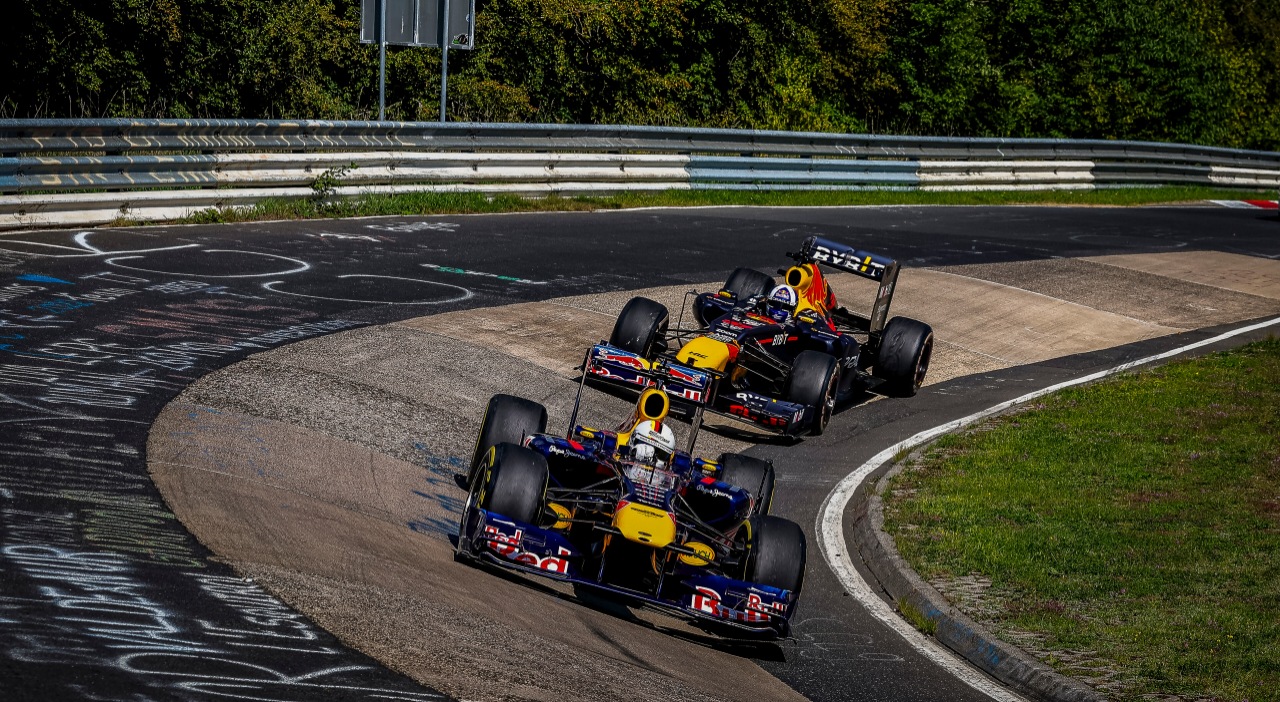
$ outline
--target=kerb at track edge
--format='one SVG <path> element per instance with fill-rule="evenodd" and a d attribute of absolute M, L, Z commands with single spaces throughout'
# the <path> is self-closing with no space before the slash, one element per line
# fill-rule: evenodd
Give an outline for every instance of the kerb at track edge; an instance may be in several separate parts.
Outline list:
<path fill-rule="evenodd" d="M 981 411 L 918 433 L 881 451 L 843 478 L 824 500 L 817 517 L 816 530 L 822 555 L 844 588 L 862 604 L 872 616 L 899 634 L 917 651 L 968 685 L 999 702 L 1019 702 L 1024 698 L 996 684 L 936 640 L 925 636 L 903 619 L 877 594 L 854 566 L 843 532 L 843 516 L 850 501 L 869 476 L 902 451 L 909 450 L 949 432 L 968 426 L 1015 406 L 1062 389 L 1088 383 L 1137 367 L 1176 356 L 1244 334 L 1280 324 L 1280 317 L 1222 333 L 1217 336 L 1047 387 L 998 404 Z M 988 669 L 981 658 L 968 661 L 994 676 L 998 671 Z"/>

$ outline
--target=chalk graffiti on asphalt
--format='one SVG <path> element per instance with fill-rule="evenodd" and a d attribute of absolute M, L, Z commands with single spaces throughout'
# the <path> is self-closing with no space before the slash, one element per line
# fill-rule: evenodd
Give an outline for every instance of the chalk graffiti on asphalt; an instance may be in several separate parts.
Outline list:
<path fill-rule="evenodd" d="M 134 406 L 140 397 L 157 388 L 179 389 L 180 383 L 151 377 L 147 371 L 137 371 L 130 373 L 111 373 L 89 372 L 68 368 L 6 363 L 0 365 L 0 405 L 6 402 L 18 403 L 25 399 L 31 402 L 49 405 L 71 405 L 120 408 Z"/>
<path fill-rule="evenodd" d="M 104 690 L 125 690 L 117 698 L 298 700 L 318 698 L 432 700 L 439 696 L 353 652 L 252 583 L 245 583 L 190 536 L 165 506 L 148 475 L 144 457 L 146 431 L 158 411 L 196 376 L 252 353 L 293 341 L 358 326 L 366 322 L 324 317 L 309 300 L 273 295 L 259 284 L 263 277 L 314 274 L 314 265 L 292 256 L 263 252 L 234 252 L 193 242 L 159 246 L 106 246 L 95 233 L 81 232 L 59 241 L 0 239 L 0 260 L 41 268 L 0 281 L 0 473 L 0 626 L 0 666 L 22 666 L 24 684 L 43 686 L 36 697 L 98 699 Z M 248 274 L 233 270 L 242 260 L 253 265 Z M 187 267 L 218 266 L 214 276 Z"/>
<path fill-rule="evenodd" d="M 105 263 L 128 270 L 166 275 L 181 275 L 225 279 L 257 278 L 296 274 L 310 270 L 312 266 L 305 261 L 286 256 L 259 252 L 221 249 L 198 249 L 199 254 L 230 254 L 234 256 L 253 256 L 283 261 L 290 267 L 284 269 L 261 272 L 225 274 L 183 272 L 143 267 L 139 265 L 125 265 L 122 261 L 145 263 L 146 256 L 139 254 L 124 256 L 115 256 L 105 259 Z"/>
<path fill-rule="evenodd" d="M 0 288 L 0 303 L 9 302 L 34 293 L 46 290 L 47 288 L 43 286 L 33 285 L 26 285 L 18 283 L 11 283 Z"/>
<path fill-rule="evenodd" d="M 394 224 L 380 223 L 367 224 L 364 228 L 375 230 L 400 233 L 411 233 L 428 231 L 449 232 L 455 232 L 460 228 L 461 224 L 445 222 L 426 222 L 421 221 L 417 222 L 395 223 Z"/>
<path fill-rule="evenodd" d="M 161 345 L 131 346 L 127 344 L 104 341 L 90 337 L 80 337 L 39 346 L 19 347 L 11 343 L 0 343 L 0 352 L 6 352 L 15 356 L 39 359 L 49 363 L 77 366 L 90 366 L 115 365 L 129 367 L 155 367 L 173 370 L 190 370 L 202 359 L 214 359 L 247 350 L 263 350 L 284 342 L 349 328 L 359 323 L 348 320 L 327 320 L 295 325 L 240 339 L 225 339 L 226 343 L 216 343 L 205 341 L 185 341 Z"/>
<path fill-rule="evenodd" d="M 196 243 L 123 250 L 105 251 L 90 243 L 89 239 L 93 232 L 78 232 L 71 238 L 74 245 L 56 244 L 45 242 L 21 240 L 7 238 L 0 240 L 0 244 L 7 246 L 17 245 L 35 247 L 35 251 L 13 251 L 12 249 L 0 247 L 0 252 L 39 258 L 66 259 L 71 258 L 98 258 L 128 254 L 133 255 L 147 253 L 197 248 L 202 245 Z"/>
<path fill-rule="evenodd" d="M 372 243 L 383 243 L 392 240 L 386 236 L 363 235 L 348 234 L 333 232 L 319 232 L 317 233 L 308 233 L 307 235 L 315 238 L 362 241 Z"/>
<path fill-rule="evenodd" d="M 336 276 L 338 280 L 352 279 L 407 282 L 421 286 L 441 288 L 451 291 L 450 296 L 442 299 L 412 300 L 377 300 L 365 298 L 325 296 L 309 293 L 288 291 L 279 288 L 285 281 L 279 280 L 262 283 L 262 287 L 271 292 L 312 299 L 363 304 L 396 305 L 439 305 L 459 302 L 471 298 L 475 293 L 464 287 L 451 284 L 405 277 L 368 274 L 349 274 Z"/>
<path fill-rule="evenodd" d="M 205 294 L 222 295 L 239 298 L 260 300 L 266 299 L 259 295 L 250 295 L 232 291 L 229 287 L 214 285 L 200 281 L 181 280 L 148 286 L 145 290 L 163 293 L 170 295 L 189 295 L 197 292 Z"/>
<path fill-rule="evenodd" d="M 37 586 L 35 594 L 0 598 L 14 644 L 7 653 L 15 661 L 31 664 L 105 664 L 121 672 L 162 679 L 164 684 L 205 695 L 258 700 L 299 700 L 325 693 L 356 699 L 443 700 L 443 695 L 370 685 L 357 675 L 373 667 L 332 661 L 345 653 L 332 639 L 252 585 L 231 576 L 192 575 L 195 586 L 224 607 L 221 620 L 190 617 L 165 606 L 128 560 L 110 552 L 76 551 L 24 540 L 26 530 L 19 524 L 18 537 L 0 549 L 0 560 Z M 47 625 L 35 630 L 21 613 L 24 603 L 48 604 L 53 614 Z"/>
<path fill-rule="evenodd" d="M 895 654 L 873 650 L 876 642 L 871 635 L 860 633 L 851 633 L 849 626 L 836 619 L 827 617 L 803 619 L 793 625 L 795 640 L 802 658 L 833 662 L 858 660 L 862 661 L 901 662 L 905 659 Z"/>

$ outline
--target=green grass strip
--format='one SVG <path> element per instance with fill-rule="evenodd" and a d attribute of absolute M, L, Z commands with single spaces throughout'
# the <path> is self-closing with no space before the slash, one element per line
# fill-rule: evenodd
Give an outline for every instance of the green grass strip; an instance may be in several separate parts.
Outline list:
<path fill-rule="evenodd" d="M 265 201 L 251 207 L 203 210 L 184 219 L 182 223 L 217 223 L 292 219 L 337 218 L 385 215 L 412 215 L 604 210 L 643 207 L 667 207 L 729 205 L 787 206 L 892 205 L 989 205 L 1034 204 L 1121 206 L 1202 201 L 1212 199 L 1263 199 L 1276 196 L 1272 193 L 1192 187 L 1165 187 L 1157 188 L 1131 188 L 1085 191 L 997 191 L 983 192 L 867 191 L 694 191 L 680 190 L 624 193 L 593 197 L 530 197 L 468 193 L 406 193 L 390 195 L 367 195 L 341 200 L 302 199 Z"/>
<path fill-rule="evenodd" d="M 1048 396 L 1024 411 L 996 418 L 970 431 L 940 439 L 893 481 L 886 505 L 886 525 L 907 560 L 963 610 L 1007 640 L 1027 648 L 1064 673 L 1085 679 L 1119 700 L 1157 699 L 1280 700 L 1280 340 L 1273 338 L 1237 350 L 1168 365 Z"/>

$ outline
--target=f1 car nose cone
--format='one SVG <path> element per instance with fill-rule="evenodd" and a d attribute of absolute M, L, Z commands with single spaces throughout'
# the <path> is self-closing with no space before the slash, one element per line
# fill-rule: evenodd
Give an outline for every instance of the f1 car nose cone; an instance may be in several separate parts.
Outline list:
<path fill-rule="evenodd" d="M 613 525 L 621 532 L 623 537 L 631 541 L 657 548 L 665 547 L 674 541 L 676 534 L 676 522 L 669 513 L 659 509 L 635 503 L 622 502 L 615 514 Z"/>

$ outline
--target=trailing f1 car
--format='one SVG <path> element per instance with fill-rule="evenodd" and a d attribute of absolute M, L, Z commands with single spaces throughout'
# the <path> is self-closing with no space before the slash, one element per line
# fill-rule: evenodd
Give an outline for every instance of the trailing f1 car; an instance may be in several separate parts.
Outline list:
<path fill-rule="evenodd" d="M 671 401 L 661 387 L 667 378 L 660 369 L 646 373 L 654 386 L 642 391 L 633 416 L 613 431 L 576 426 L 577 406 L 566 437 L 546 434 L 547 414 L 542 404 L 509 395 L 495 395 L 488 403 L 468 478 L 469 494 L 461 521 L 457 552 L 461 560 L 474 560 L 565 581 L 620 597 L 630 604 L 658 609 L 712 628 L 728 627 L 766 636 L 788 636 L 805 569 L 806 545 L 803 530 L 793 522 L 769 514 L 775 474 L 771 463 L 738 454 L 724 454 L 712 462 L 678 449 L 668 416 Z"/>
<path fill-rule="evenodd" d="M 708 378 L 705 391 L 685 382 L 675 399 L 705 403 L 708 409 L 782 434 L 823 433 L 837 403 L 861 389 L 897 396 L 913 396 L 924 381 L 932 353 L 933 331 L 928 324 L 904 317 L 887 318 L 899 271 L 898 261 L 817 237 L 808 237 L 799 252 L 787 254 L 797 263 L 784 271 L 784 284 L 775 286 L 773 277 L 754 269 L 736 268 L 719 292 L 697 294 L 691 311 L 700 328 L 683 328 L 683 308 L 679 326 L 671 330 L 669 311 L 660 303 L 639 296 L 630 300 L 620 313 L 608 343 L 601 343 L 590 349 L 591 371 L 596 379 L 634 388 L 646 387 L 645 369 L 661 364 L 672 377 Z M 838 307 L 820 266 L 845 271 L 880 283 L 869 317 Z"/>

